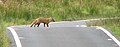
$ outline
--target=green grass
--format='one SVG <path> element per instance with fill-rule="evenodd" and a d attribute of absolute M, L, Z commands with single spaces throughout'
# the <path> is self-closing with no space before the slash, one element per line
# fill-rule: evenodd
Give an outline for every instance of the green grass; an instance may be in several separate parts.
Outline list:
<path fill-rule="evenodd" d="M 120 40 L 120 19 L 106 19 L 108 20 L 103 20 L 95 22 L 89 23 L 87 24 L 90 26 L 100 26 L 110 29 L 115 36 Z"/>
<path fill-rule="evenodd" d="M 30 24 L 32 20 L 38 17 L 53 17 L 56 21 L 69 20 L 78 20 L 85 19 L 98 18 L 113 17 L 120 17 L 119 14 L 120 16 L 120 0 L 3 0 L 3 5 L 1 2 L 0 5 L 0 23 L 1 21 L 0 26 L 1 26 L 0 29 L 0 33 L 4 35 L 0 35 L 0 47 L 8 47 L 9 41 L 9 40 L 6 35 L 5 32 L 6 34 L 6 27 L 10 26 L 21 25 L 26 25 Z"/>

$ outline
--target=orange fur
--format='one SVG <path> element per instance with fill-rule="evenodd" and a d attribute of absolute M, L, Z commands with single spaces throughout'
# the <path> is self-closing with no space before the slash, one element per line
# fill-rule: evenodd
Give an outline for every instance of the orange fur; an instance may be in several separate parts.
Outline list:
<path fill-rule="evenodd" d="M 49 17 L 51 18 L 44 18 L 40 17 L 40 18 L 35 19 L 30 26 L 31 28 L 34 24 L 34 28 L 37 24 L 38 26 L 36 27 L 39 27 L 40 23 L 44 23 L 44 28 L 46 23 L 47 27 L 49 27 L 48 23 L 49 24 L 51 22 L 55 22 L 53 18 Z"/>

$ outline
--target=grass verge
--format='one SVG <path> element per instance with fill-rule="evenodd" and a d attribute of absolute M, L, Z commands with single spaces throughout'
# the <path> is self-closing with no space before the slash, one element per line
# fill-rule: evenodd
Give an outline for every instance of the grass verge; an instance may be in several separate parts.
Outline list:
<path fill-rule="evenodd" d="M 89 23 L 88 22 L 88 26 L 100 26 L 110 29 L 115 36 L 120 40 L 120 19 L 106 19 L 108 20 L 103 20 L 95 22 Z"/>

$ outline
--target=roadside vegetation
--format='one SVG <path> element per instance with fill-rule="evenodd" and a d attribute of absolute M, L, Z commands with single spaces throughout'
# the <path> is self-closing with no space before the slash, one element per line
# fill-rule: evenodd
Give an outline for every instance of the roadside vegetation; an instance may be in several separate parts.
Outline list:
<path fill-rule="evenodd" d="M 110 30 L 111 30 L 112 34 L 115 35 L 120 41 L 120 18 L 116 18 L 112 19 L 102 20 L 100 21 L 88 23 L 88 26 L 101 26 Z"/>
<path fill-rule="evenodd" d="M 108 17 L 106 18 L 115 17 L 120 17 L 120 0 L 0 0 L 0 47 L 8 47 L 10 43 L 10 42 L 7 36 L 6 35 L 6 27 L 10 26 L 21 25 L 29 25 L 33 19 L 34 19 L 38 17 L 51 17 L 55 18 L 56 21 L 71 20 L 79 20 L 83 19 L 100 18 L 104 18 Z M 117 31 L 115 31 L 120 29 L 120 24 L 119 24 L 120 22 L 113 22 L 116 23 L 112 25 L 112 22 L 110 19 L 111 22 L 106 22 L 110 24 L 104 24 L 107 27 L 113 29 L 113 31 L 117 33 L 117 32 L 119 33 L 118 31 Z M 102 23 L 103 23 L 105 22 L 102 22 L 101 25 L 102 26 L 104 25 Z M 118 36 L 120 36 L 119 34 Z M 109 26 L 110 25 L 112 26 Z"/>

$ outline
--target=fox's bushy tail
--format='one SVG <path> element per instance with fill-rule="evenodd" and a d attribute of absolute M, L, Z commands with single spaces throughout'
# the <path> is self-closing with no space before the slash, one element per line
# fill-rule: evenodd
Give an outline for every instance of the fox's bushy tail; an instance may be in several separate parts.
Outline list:
<path fill-rule="evenodd" d="M 35 20 L 31 23 L 30 27 L 31 27 L 35 24 L 37 20 Z"/>

